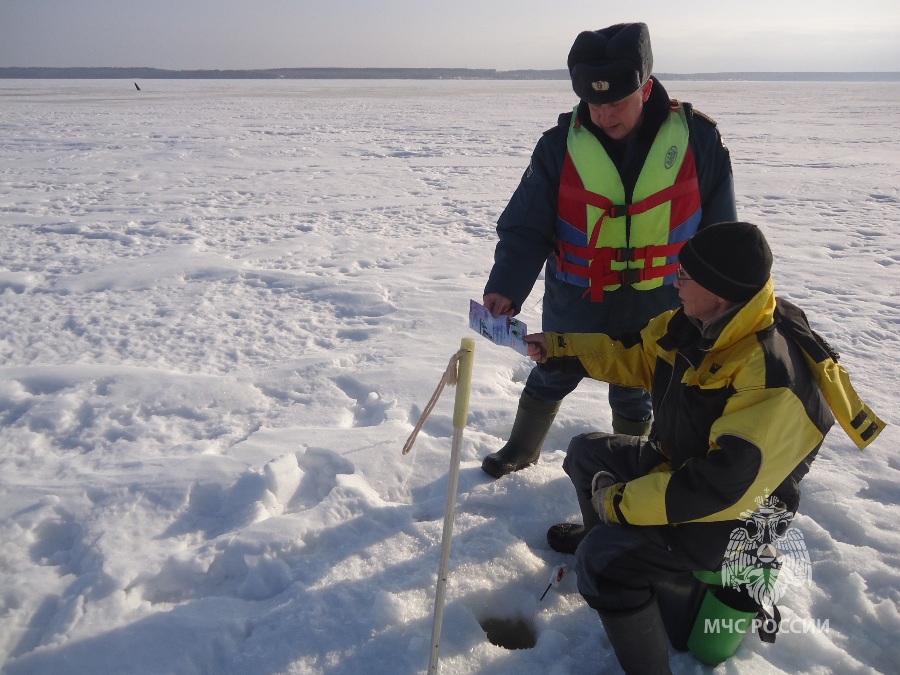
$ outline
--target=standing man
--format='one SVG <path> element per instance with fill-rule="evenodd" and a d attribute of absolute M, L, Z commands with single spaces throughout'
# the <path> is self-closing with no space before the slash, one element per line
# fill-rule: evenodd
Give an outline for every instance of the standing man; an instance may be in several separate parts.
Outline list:
<path fill-rule="evenodd" d="M 800 504 L 800 480 L 805 476 L 835 418 L 861 449 L 873 441 L 885 425 L 857 396 L 834 351 L 810 327 L 802 310 L 775 296 L 771 251 L 759 228 L 746 222 L 712 224 L 690 239 L 681 250 L 677 281 L 682 307 L 652 319 L 643 330 L 616 340 L 606 335 L 546 333 L 528 336 L 529 355 L 544 368 L 571 370 L 605 381 L 645 387 L 652 392 L 655 421 L 649 439 L 603 433 L 586 433 L 571 440 L 563 466 L 575 488 L 584 524 L 564 523 L 551 527 L 546 538 L 555 551 L 575 554 L 578 590 L 600 617 L 618 659 L 626 673 L 669 673 L 668 640 L 682 650 L 699 607 L 691 601 L 695 570 L 720 571 L 726 563 L 734 533 L 742 531 L 743 514 L 755 512 L 763 503 L 787 525 Z M 745 554 L 758 548 L 748 544 Z"/>
<path fill-rule="evenodd" d="M 572 85 L 581 102 L 541 137 L 517 189 L 499 219 L 495 262 L 484 291 L 484 305 L 496 316 L 518 314 L 543 267 L 545 274 L 542 326 L 545 331 L 623 334 L 640 328 L 653 317 L 679 304 L 673 285 L 678 249 L 693 233 L 710 223 L 737 219 L 730 158 L 713 121 L 686 104 L 671 100 L 661 84 L 652 75 L 652 53 L 647 25 L 633 22 L 579 34 L 567 58 Z M 482 470 L 497 478 L 535 463 L 562 399 L 576 388 L 583 376 L 532 370 L 522 393 L 510 438 L 502 449 L 484 458 Z M 647 391 L 612 384 L 608 389 L 614 432 L 638 436 L 648 433 L 652 408 Z"/>

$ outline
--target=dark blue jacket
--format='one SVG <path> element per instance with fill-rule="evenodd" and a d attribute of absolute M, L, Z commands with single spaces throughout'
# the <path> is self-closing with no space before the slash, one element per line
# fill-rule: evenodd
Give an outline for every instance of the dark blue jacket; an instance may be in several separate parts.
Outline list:
<path fill-rule="evenodd" d="M 545 276 L 542 331 L 571 332 L 601 332 L 615 336 L 638 330 L 652 318 L 679 305 L 677 290 L 671 285 L 645 291 L 637 291 L 627 286 L 605 294 L 602 302 L 591 302 L 584 289 L 558 280 L 555 262 L 557 202 L 571 113 L 560 114 L 557 126 L 545 132 L 535 147 L 530 164 L 497 224 L 499 239 L 495 252 L 495 260 L 484 293 L 498 293 L 511 299 L 518 310 L 522 307 L 543 267 Z M 713 121 L 695 111 L 685 102 L 685 110 L 689 121 L 690 143 L 696 163 L 703 211 L 700 226 L 737 219 L 730 156 Z M 625 145 L 613 141 L 591 123 L 586 104 L 579 105 L 579 120 L 593 131 L 617 166 L 628 195 L 632 192 L 655 136 L 669 110 L 669 95 L 656 79 L 644 111 L 644 120 L 636 137 Z"/>

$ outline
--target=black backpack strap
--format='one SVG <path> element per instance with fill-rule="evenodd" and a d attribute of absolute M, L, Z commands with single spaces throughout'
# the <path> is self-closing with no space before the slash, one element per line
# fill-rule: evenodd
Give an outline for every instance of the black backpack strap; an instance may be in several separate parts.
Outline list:
<path fill-rule="evenodd" d="M 781 616 L 777 606 L 773 605 L 770 612 L 764 608 L 760 607 L 757 617 L 757 621 L 759 626 L 758 633 L 761 640 L 765 643 L 771 644 L 775 642 L 781 621 Z"/>

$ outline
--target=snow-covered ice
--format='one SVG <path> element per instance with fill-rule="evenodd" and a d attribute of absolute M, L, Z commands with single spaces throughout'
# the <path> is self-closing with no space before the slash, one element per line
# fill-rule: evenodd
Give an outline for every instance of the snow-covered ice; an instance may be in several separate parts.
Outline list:
<path fill-rule="evenodd" d="M 468 299 L 479 299 L 492 260 L 495 221 L 518 182 L 536 138 L 575 102 L 566 82 L 366 81 L 144 81 L 139 93 L 129 81 L 2 81 L 0 85 L 0 667 L 3 673 L 412 673 L 425 671 L 428 661 L 452 431 L 452 388 L 442 398 L 409 456 L 400 451 L 467 328 Z M 803 532 L 812 562 L 812 583 L 782 598 L 783 617 L 827 622 L 828 630 L 781 634 L 773 647 L 751 636 L 717 673 L 890 673 L 900 671 L 900 483 L 897 339 L 900 316 L 900 84 L 671 82 L 667 89 L 717 119 L 733 155 L 740 216 L 763 227 L 774 249 L 777 289 L 807 310 L 813 324 L 839 351 L 861 395 L 891 426 L 862 454 L 836 426 L 803 484 L 805 496 L 795 526 Z M 480 471 L 480 459 L 503 445 L 530 361 L 479 338 L 462 466 L 441 650 L 442 673 L 611 673 L 615 662 L 601 626 L 568 576 L 539 603 L 553 567 L 568 561 L 545 544 L 546 527 L 577 515 L 577 504 L 561 465 L 569 437 L 591 429 L 610 429 L 604 384 L 587 382 L 565 401 L 538 465 L 495 482 Z M 490 644 L 481 625 L 491 620 L 522 621 L 536 632 L 535 647 L 513 651 Z M 540 326 L 540 282 L 520 317 L 532 328 Z M 688 654 L 672 654 L 674 673 L 710 673 Z"/>

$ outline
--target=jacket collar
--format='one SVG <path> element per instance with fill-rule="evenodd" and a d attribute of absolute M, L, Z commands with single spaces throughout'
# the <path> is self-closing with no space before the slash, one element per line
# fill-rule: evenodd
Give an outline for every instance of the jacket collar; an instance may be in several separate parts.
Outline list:
<path fill-rule="evenodd" d="M 729 312 L 721 318 L 725 319 L 724 325 L 715 319 L 704 327 L 703 335 L 712 341 L 709 351 L 715 351 L 729 347 L 748 336 L 753 335 L 773 325 L 776 304 L 773 279 L 771 275 L 765 286 L 754 296 L 744 304 L 736 307 L 733 315 Z"/>
<path fill-rule="evenodd" d="M 730 310 L 717 319 L 702 325 L 687 317 L 684 313 L 683 307 L 678 309 L 669 320 L 666 334 L 659 339 L 658 344 L 667 351 L 675 349 L 685 352 L 691 351 L 699 361 L 701 357 L 696 352 L 711 352 L 724 349 L 745 338 L 769 327 L 774 324 L 775 303 L 774 282 L 771 276 L 766 284 L 758 293 L 745 303 Z"/>

